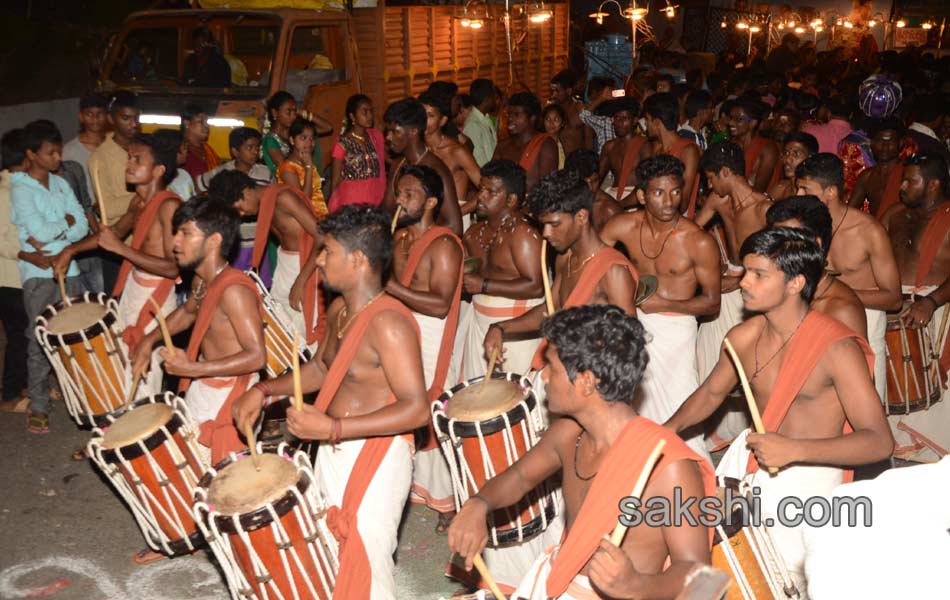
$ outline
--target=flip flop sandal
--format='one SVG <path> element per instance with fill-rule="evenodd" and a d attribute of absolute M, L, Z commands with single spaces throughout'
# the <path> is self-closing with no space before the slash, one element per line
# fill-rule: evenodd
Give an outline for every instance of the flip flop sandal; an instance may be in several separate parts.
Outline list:
<path fill-rule="evenodd" d="M 29 397 L 22 396 L 13 400 L 7 401 L 0 403 L 0 412 L 4 412 L 24 414 L 28 412 L 30 401 Z"/>
<path fill-rule="evenodd" d="M 144 548 L 134 554 L 131 560 L 132 563 L 138 565 L 145 565 L 168 558 L 166 555 L 154 551 L 148 548 Z"/>
<path fill-rule="evenodd" d="M 27 414 L 27 431 L 34 434 L 49 434 L 49 419 L 47 415 L 35 414 L 28 411 Z"/>

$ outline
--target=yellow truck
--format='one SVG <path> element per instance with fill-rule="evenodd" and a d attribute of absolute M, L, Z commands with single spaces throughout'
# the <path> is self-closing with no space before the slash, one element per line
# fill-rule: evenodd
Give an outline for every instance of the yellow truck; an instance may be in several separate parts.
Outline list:
<path fill-rule="evenodd" d="M 178 126 L 180 110 L 188 103 L 196 103 L 212 114 L 210 143 L 221 156 L 228 157 L 227 134 L 234 126 L 264 127 L 265 101 L 277 90 L 287 90 L 297 98 L 300 108 L 342 125 L 344 101 L 352 94 L 362 92 L 373 98 L 378 119 L 389 102 L 424 91 L 432 80 L 455 80 L 464 91 L 474 78 L 489 77 L 509 93 L 526 88 L 545 98 L 550 77 L 568 65 L 569 4 L 515 4 L 508 14 L 508 32 L 504 7 L 476 0 L 463 6 L 379 6 L 348 10 L 298 8 L 316 4 L 315 0 L 229 0 L 227 8 L 214 8 L 220 0 L 203 0 L 204 9 L 140 11 L 129 16 L 107 50 L 99 90 L 131 89 L 141 96 L 143 130 Z M 201 26 L 210 29 L 232 72 L 229 86 L 199 87 L 185 81 L 185 66 L 193 52 L 192 33 Z M 296 8 L 234 8 L 242 4 L 261 6 L 292 5 Z M 323 138 L 323 156 L 328 158 L 332 136 Z M 551 16 L 537 19 L 539 6 Z"/>

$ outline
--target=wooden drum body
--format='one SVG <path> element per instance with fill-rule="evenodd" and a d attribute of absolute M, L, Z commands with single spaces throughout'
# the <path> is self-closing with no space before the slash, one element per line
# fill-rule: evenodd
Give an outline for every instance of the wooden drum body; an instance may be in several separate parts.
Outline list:
<path fill-rule="evenodd" d="M 326 525 L 327 502 L 320 495 L 313 477 L 313 467 L 304 452 L 294 452 L 284 443 L 273 452 L 262 452 L 257 459 L 260 470 L 256 469 L 247 450 L 233 454 L 219 463 L 203 477 L 196 492 L 193 513 L 224 571 L 233 598 L 288 599 L 294 598 L 331 599 L 339 566 L 337 542 Z"/>
<path fill-rule="evenodd" d="M 293 329 L 282 307 L 277 304 L 258 276 L 254 271 L 245 271 L 254 280 L 262 297 L 264 328 L 266 352 L 266 369 L 269 377 L 275 378 L 292 368 L 294 347 L 293 340 Z M 312 356 L 310 350 L 306 348 L 306 340 L 300 338 L 298 351 L 301 364 L 310 360 Z"/>
<path fill-rule="evenodd" d="M 508 468 L 536 444 L 545 426 L 538 402 L 528 379 L 513 373 L 496 374 L 481 388 L 484 376 L 465 382 L 443 393 L 432 405 L 433 424 L 452 476 L 455 501 L 457 510 L 490 479 Z M 513 506 L 497 510 L 488 516 L 488 524 L 491 535 L 490 543 L 494 546 L 526 540 L 543 531 L 559 512 L 560 500 L 559 490 L 549 482 L 545 482 Z"/>
<path fill-rule="evenodd" d="M 189 552 L 201 545 L 202 537 L 191 512 L 194 490 L 207 467 L 202 461 L 197 444 L 197 430 L 182 399 L 170 393 L 137 401 L 105 430 L 95 428 L 94 436 L 88 445 L 89 454 L 129 505 L 150 548 L 171 555 Z"/>
<path fill-rule="evenodd" d="M 887 397 L 885 408 L 887 414 L 905 414 L 928 409 L 932 404 L 941 400 L 941 382 L 937 357 L 934 351 L 929 328 L 925 326 L 918 328 L 906 327 L 897 316 L 888 317 L 886 334 L 887 376 Z"/>
<path fill-rule="evenodd" d="M 37 319 L 35 335 L 53 367 L 62 388 L 69 413 L 81 425 L 106 425 L 109 421 L 107 415 L 125 402 L 131 376 L 129 362 L 116 330 L 118 305 L 114 299 L 107 299 L 104 294 L 93 295 L 87 292 L 83 296 L 70 298 L 66 303 L 61 302 L 48 306 Z"/>

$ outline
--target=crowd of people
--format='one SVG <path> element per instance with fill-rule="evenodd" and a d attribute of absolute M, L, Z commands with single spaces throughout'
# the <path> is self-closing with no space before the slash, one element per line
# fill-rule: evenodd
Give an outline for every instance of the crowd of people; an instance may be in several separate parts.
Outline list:
<path fill-rule="evenodd" d="M 791 33 L 770 56 L 740 68 L 727 61 L 710 73 L 655 66 L 647 53 L 625 87 L 610 79 L 558 72 L 545 101 L 527 90 L 507 95 L 488 79 L 474 79 L 466 91 L 440 80 L 423 93 L 379 108 L 364 94 L 348 99 L 342 129 L 299 110 L 293 95 L 279 91 L 266 102 L 267 132 L 239 126 L 230 132 L 227 162 L 209 144 L 208 114 L 200 106 L 183 106 L 180 129 L 140 134 L 138 98 L 129 91 L 80 99 L 81 134 L 65 143 L 53 122 L 39 120 L 3 134 L 0 182 L 0 305 L 8 344 L 3 376 L 4 411 L 25 414 L 30 433 L 50 432 L 51 366 L 32 329 L 38 316 L 65 293 L 117 296 L 122 345 L 144 396 L 158 394 L 179 378 L 208 466 L 247 446 L 243 431 L 265 408 L 294 394 L 293 374 L 262 378 L 267 359 L 261 295 L 272 298 L 313 357 L 299 369 L 303 392 L 317 394 L 315 403 L 287 409 L 287 427 L 298 439 L 322 441 L 315 460 L 316 481 L 350 528 L 341 539 L 339 597 L 396 598 L 392 555 L 407 498 L 436 510 L 463 581 L 479 585 L 471 567 L 481 552 L 495 580 L 516 597 L 675 597 L 698 566 L 710 563 L 711 528 L 701 525 L 639 528 L 618 546 L 603 539 L 616 525 L 616 510 L 660 439 L 667 444 L 642 497 L 715 496 L 716 474 L 755 482 L 768 515 L 780 497 L 831 495 L 855 467 L 898 457 L 934 462 L 950 449 L 950 402 L 928 401 L 925 410 L 888 415 L 884 408 L 902 404 L 887 380 L 902 358 L 887 349 L 888 330 L 922 330 L 942 384 L 950 367 L 946 313 L 950 295 L 950 117 L 943 102 L 950 61 L 914 51 L 852 57 L 804 52 Z M 427 443 L 412 438 L 431 424 L 429 404 L 453 386 L 485 376 L 490 368 L 533 377 L 551 423 L 536 446 L 460 506 L 448 461 L 430 428 Z M 491 546 L 485 518 L 553 477 L 566 507 L 544 531 L 514 544 Z M 842 598 L 834 566 L 808 563 L 804 527 L 774 527 L 775 544 L 799 593 Z M 750 429 L 749 408 L 735 390 L 746 372 L 765 430 Z M 170 334 L 187 336 L 187 350 L 162 348 L 156 313 L 166 316 Z M 246 271 L 255 269 L 269 289 L 263 292 Z M 334 136 L 327 160 L 319 141 Z M 726 449 L 714 473 L 711 452 Z"/>

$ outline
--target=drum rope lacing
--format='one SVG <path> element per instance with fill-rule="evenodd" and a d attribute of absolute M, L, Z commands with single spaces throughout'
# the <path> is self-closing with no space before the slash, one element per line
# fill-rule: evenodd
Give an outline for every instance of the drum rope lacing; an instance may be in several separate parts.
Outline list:
<path fill-rule="evenodd" d="M 276 302 L 273 297 L 264 285 L 258 274 L 253 269 L 244 272 L 255 282 L 261 297 L 265 315 L 265 324 L 264 331 L 267 356 L 266 369 L 269 376 L 274 379 L 292 366 L 294 350 L 291 321 L 283 306 Z M 308 360 L 302 351 L 303 347 L 297 349 L 302 364 Z M 305 344 L 303 335 L 300 343 Z"/>

